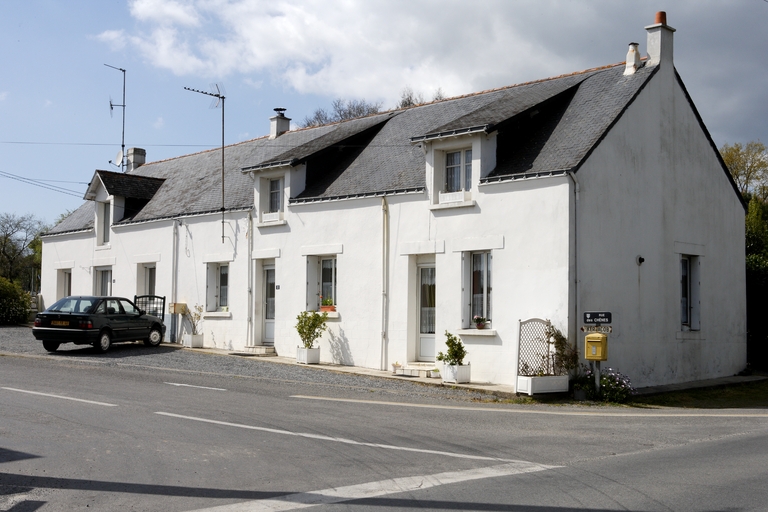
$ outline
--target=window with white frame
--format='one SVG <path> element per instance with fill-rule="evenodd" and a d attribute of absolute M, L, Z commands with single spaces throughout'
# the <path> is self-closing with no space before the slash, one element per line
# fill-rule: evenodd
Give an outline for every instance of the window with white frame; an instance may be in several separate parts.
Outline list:
<path fill-rule="evenodd" d="M 695 331 L 700 330 L 700 295 L 699 291 L 700 281 L 699 271 L 700 267 L 699 257 L 697 256 L 683 254 L 680 258 L 680 317 L 681 329 L 685 331 Z"/>
<path fill-rule="evenodd" d="M 469 308 L 463 322 L 464 328 L 475 324 L 474 317 L 481 317 L 491 322 L 492 314 L 492 255 L 490 251 L 467 253 L 465 257 L 466 272 L 467 272 L 464 290 L 465 294 L 465 302 Z"/>
<path fill-rule="evenodd" d="M 110 202 L 106 202 L 102 203 L 97 203 L 98 207 L 98 217 L 100 221 L 99 239 L 97 244 L 102 245 L 109 244 L 111 232 L 111 206 Z"/>
<path fill-rule="evenodd" d="M 261 182 L 260 205 L 261 217 L 260 221 L 263 223 L 275 222 L 283 220 L 283 211 L 284 177 L 274 177 L 272 178 L 262 178 Z"/>
<path fill-rule="evenodd" d="M 449 152 L 446 153 L 445 178 L 445 187 L 444 191 L 447 193 L 471 190 L 472 176 L 472 149 Z"/>
<path fill-rule="evenodd" d="M 308 256 L 307 261 L 307 310 L 312 311 L 319 310 L 320 305 L 338 305 L 337 286 L 337 259 L 335 255 L 325 255 L 323 256 Z"/>
<path fill-rule="evenodd" d="M 224 311 L 229 306 L 228 299 L 229 263 L 207 263 L 207 285 L 206 312 Z"/>
<path fill-rule="evenodd" d="M 94 286 L 96 295 L 104 296 L 108 296 L 112 294 L 112 271 L 111 267 L 95 268 L 95 281 Z"/>

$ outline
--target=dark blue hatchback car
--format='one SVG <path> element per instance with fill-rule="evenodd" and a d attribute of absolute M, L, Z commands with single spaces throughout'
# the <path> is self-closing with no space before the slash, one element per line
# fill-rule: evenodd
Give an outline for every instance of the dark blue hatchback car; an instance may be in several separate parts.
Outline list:
<path fill-rule="evenodd" d="M 62 343 L 73 343 L 79 345 L 91 344 L 97 351 L 106 352 L 113 342 L 142 340 L 146 345 L 155 346 L 160 344 L 167 329 L 160 318 L 147 314 L 128 299 L 121 297 L 72 296 L 61 299 L 44 311 L 36 315 L 32 331 L 35 338 L 41 341 L 45 349 L 52 352 L 57 350 Z"/>

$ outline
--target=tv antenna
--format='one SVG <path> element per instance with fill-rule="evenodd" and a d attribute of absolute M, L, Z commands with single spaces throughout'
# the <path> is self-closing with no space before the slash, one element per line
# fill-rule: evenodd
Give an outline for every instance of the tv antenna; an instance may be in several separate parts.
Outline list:
<path fill-rule="evenodd" d="M 126 69 L 116 67 L 108 64 L 104 64 L 105 66 L 123 72 L 123 78 L 122 104 L 114 104 L 110 97 L 110 116 L 112 116 L 112 112 L 115 106 L 122 108 L 122 129 L 121 150 L 116 158 L 120 160 L 119 166 L 120 166 L 122 172 L 125 172 L 125 140 L 124 142 L 125 134 L 125 109 L 126 105 L 125 98 L 126 74 Z M 116 162 L 114 165 L 118 165 Z"/>
<path fill-rule="evenodd" d="M 185 90 L 191 91 L 213 97 L 210 108 L 217 108 L 221 106 L 222 113 L 221 120 L 221 199 L 222 229 L 222 244 L 225 240 L 225 208 L 224 185 L 224 129 L 225 111 L 224 107 L 225 103 L 225 92 L 222 86 L 214 83 L 210 85 L 211 92 L 184 87 Z"/>

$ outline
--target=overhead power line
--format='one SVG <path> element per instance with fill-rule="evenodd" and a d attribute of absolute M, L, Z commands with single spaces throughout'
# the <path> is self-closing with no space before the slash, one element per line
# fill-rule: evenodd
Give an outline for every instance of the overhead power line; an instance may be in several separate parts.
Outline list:
<path fill-rule="evenodd" d="M 76 191 L 42 183 L 38 180 L 34 180 L 3 171 L 0 171 L 0 177 L 3 177 L 15 180 L 23 183 L 40 187 L 52 191 L 61 193 L 82 199 L 84 194 Z"/>

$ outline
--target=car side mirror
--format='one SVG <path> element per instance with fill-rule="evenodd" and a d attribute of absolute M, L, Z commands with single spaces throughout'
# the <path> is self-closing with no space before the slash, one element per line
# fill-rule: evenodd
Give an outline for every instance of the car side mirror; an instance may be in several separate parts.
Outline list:
<path fill-rule="evenodd" d="M 142 316 L 146 314 L 146 311 L 142 309 L 139 309 L 138 312 L 139 316 Z"/>

